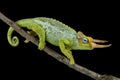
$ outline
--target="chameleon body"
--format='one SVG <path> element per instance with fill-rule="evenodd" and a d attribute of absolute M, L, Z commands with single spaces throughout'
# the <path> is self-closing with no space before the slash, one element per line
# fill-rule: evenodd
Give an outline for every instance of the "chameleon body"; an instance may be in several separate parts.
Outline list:
<path fill-rule="evenodd" d="M 77 32 L 73 29 L 61 22 L 55 19 L 43 17 L 36 17 L 38 18 L 34 18 L 22 19 L 15 22 L 21 27 L 27 28 L 28 29 L 35 33 L 37 35 L 39 39 L 39 43 L 38 48 L 39 50 L 43 50 L 45 47 L 45 41 L 46 41 L 52 44 L 53 45 L 58 46 L 63 54 L 70 60 L 70 64 L 74 64 L 75 63 L 71 50 L 93 50 L 91 49 L 96 48 L 92 46 L 97 44 L 93 44 L 93 39 L 91 37 L 85 36 L 81 31 Z M 10 27 L 7 34 L 8 41 L 12 46 L 16 46 L 19 44 L 19 40 L 15 35 L 12 39 L 12 34 L 14 30 L 12 27 Z M 98 46 L 99 47 L 107 47 L 111 45 L 107 45 L 103 46 L 105 45 L 100 46 L 102 45 Z M 95 40 L 98 42 L 105 42 L 107 41 L 99 40 Z"/>

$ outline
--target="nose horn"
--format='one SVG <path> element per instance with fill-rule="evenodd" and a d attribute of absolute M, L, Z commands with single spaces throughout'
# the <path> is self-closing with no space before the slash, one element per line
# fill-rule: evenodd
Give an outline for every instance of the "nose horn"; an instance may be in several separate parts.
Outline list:
<path fill-rule="evenodd" d="M 92 42 L 100 43 L 104 43 L 109 42 L 107 40 L 103 40 L 93 39 Z"/>
<path fill-rule="evenodd" d="M 113 44 L 103 45 L 98 44 L 94 43 L 91 43 L 93 48 L 104 48 L 109 47 Z"/>
<path fill-rule="evenodd" d="M 105 43 L 109 41 L 105 40 L 92 39 L 91 42 L 93 43 L 91 43 L 93 48 L 104 48 L 109 47 L 113 44 L 106 44 L 108 45 L 100 44 L 96 44 L 99 43 Z"/>

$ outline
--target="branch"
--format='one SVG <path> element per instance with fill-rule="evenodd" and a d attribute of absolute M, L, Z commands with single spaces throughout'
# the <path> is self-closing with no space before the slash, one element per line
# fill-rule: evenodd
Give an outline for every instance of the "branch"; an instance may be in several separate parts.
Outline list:
<path fill-rule="evenodd" d="M 69 65 L 69 60 L 63 56 L 59 54 L 53 50 L 46 46 L 44 50 L 47 54 L 51 56 L 57 60 L 63 63 L 69 67 L 79 72 L 92 78 L 96 80 L 120 80 L 120 79 L 111 75 L 101 75 L 88 69 L 77 64 L 76 63 L 72 65 L 70 63 Z M 37 40 L 33 38 L 35 37 L 33 37 L 30 35 L 29 35 L 21 28 L 16 24 L 15 25 L 14 21 L 11 20 L 4 15 L 0 12 L 0 19 L 4 22 L 10 26 L 14 28 L 14 30 L 18 33 L 23 37 L 30 41 L 37 46 L 38 46 L 38 41 L 35 41 Z"/>

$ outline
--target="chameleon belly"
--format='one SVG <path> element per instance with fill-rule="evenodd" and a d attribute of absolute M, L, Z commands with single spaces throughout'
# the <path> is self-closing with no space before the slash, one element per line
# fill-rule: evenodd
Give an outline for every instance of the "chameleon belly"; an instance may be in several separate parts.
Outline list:
<path fill-rule="evenodd" d="M 50 43 L 54 45 L 58 46 L 58 43 L 60 42 L 58 42 L 60 38 L 65 38 L 71 41 L 72 42 L 76 40 L 76 35 L 77 35 L 76 31 L 64 24 L 58 21 L 57 21 L 54 19 L 42 17 L 38 17 L 40 18 L 33 18 L 33 20 L 37 23 L 45 30 L 46 34 L 46 40 Z"/>

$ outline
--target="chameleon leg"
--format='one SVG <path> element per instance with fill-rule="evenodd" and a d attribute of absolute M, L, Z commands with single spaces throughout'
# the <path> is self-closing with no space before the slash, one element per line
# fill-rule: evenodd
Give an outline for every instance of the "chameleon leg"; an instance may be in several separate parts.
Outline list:
<path fill-rule="evenodd" d="M 45 32 L 43 28 L 39 25 L 34 23 L 30 23 L 32 24 L 26 24 L 27 28 L 33 31 L 34 32 L 35 32 L 39 39 L 39 43 L 38 48 L 39 50 L 43 50 L 45 46 Z M 34 35 L 33 34 L 33 36 L 34 36 Z"/>
<path fill-rule="evenodd" d="M 34 37 L 38 35 L 34 32 L 32 31 L 27 31 L 28 34 L 34 36 Z M 25 43 L 29 43 L 29 40 L 25 39 L 24 41 Z"/>
<path fill-rule="evenodd" d="M 75 63 L 74 60 L 72 53 L 69 49 L 65 48 L 71 45 L 70 41 L 66 39 L 63 39 L 63 38 L 59 40 L 59 46 L 63 54 L 70 60 L 70 64 L 74 64 Z"/>

